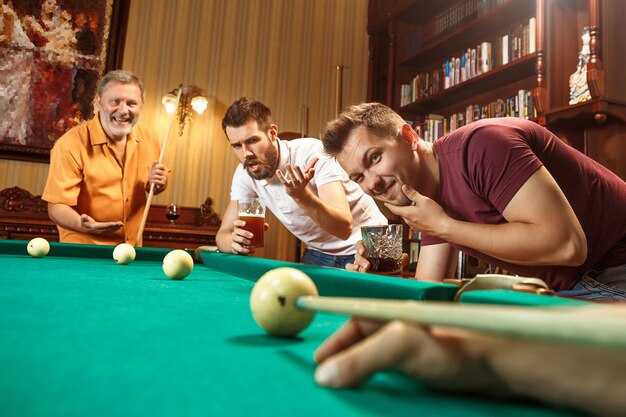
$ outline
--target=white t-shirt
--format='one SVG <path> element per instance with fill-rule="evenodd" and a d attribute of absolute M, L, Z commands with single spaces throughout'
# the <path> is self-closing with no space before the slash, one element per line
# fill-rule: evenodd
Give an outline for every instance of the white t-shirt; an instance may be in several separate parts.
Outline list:
<path fill-rule="evenodd" d="M 333 235 L 322 230 L 287 193 L 285 188 L 276 175 L 266 180 L 256 180 L 250 177 L 241 164 L 236 168 L 231 185 L 231 200 L 258 197 L 263 199 L 267 207 L 285 227 L 311 249 L 335 256 L 353 255 L 355 251 L 355 243 L 361 239 L 360 226 L 387 224 L 387 219 L 380 211 L 371 197 L 365 194 L 357 184 L 351 180 L 335 159 L 324 154 L 321 141 L 314 138 L 303 138 L 290 141 L 278 141 L 280 152 L 279 168 L 284 174 L 286 164 L 297 165 L 304 169 L 312 158 L 316 157 L 320 158 L 315 165 L 315 174 L 307 186 L 318 196 L 318 187 L 336 181 L 342 181 L 353 217 L 353 230 L 349 240 L 342 240 Z"/>

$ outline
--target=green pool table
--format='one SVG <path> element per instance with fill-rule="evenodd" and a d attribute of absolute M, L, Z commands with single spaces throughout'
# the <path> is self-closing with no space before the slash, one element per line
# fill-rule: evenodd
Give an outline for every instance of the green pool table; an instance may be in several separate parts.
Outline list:
<path fill-rule="evenodd" d="M 575 414 L 530 402 L 504 402 L 431 391 L 419 383 L 393 372 L 381 373 L 360 389 L 330 389 L 317 386 L 312 378 L 315 366 L 312 355 L 317 346 L 346 320 L 342 317 L 319 313 L 310 327 L 294 340 L 268 337 L 254 322 L 249 311 L 249 295 L 254 282 L 264 271 L 284 265 L 297 266 L 312 276 L 322 295 L 452 300 L 455 286 L 421 282 L 216 253 L 202 253 L 203 264 L 197 264 L 189 277 L 182 281 L 169 280 L 163 273 L 160 263 L 167 250 L 140 247 L 135 262 L 125 266 L 116 264 L 111 258 L 113 247 L 52 243 L 49 256 L 34 259 L 26 254 L 26 241 L 0 241 L 0 414 L 4 416 L 301 416 L 486 416 L 562 416 Z M 541 305 L 569 303 L 558 298 L 503 292 L 471 296 L 466 302 L 504 302 Z"/>

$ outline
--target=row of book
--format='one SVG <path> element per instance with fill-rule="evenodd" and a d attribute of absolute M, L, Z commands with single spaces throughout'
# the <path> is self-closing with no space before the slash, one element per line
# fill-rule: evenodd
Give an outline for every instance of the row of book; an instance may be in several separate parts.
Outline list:
<path fill-rule="evenodd" d="M 406 41 L 404 53 L 408 56 L 426 46 L 431 42 L 469 20 L 473 19 L 486 13 L 492 9 L 505 3 L 510 0 L 460 0 L 453 3 L 422 24 L 413 32 L 406 37 Z"/>
<path fill-rule="evenodd" d="M 518 117 L 528 119 L 536 118 L 537 114 L 533 101 L 531 92 L 527 90 L 519 90 L 517 94 L 482 105 L 475 104 L 471 104 L 466 107 L 465 112 L 454 113 L 446 117 L 438 114 L 430 114 L 415 121 L 406 121 L 411 125 L 421 138 L 429 142 L 431 142 L 465 125 L 474 121 L 486 118 L 503 117 Z"/>
<path fill-rule="evenodd" d="M 442 64 L 440 69 L 419 73 L 407 84 L 402 84 L 400 94 L 400 105 L 404 106 L 464 82 L 479 75 L 487 73 L 492 70 L 536 51 L 536 20 L 532 16 L 527 24 L 514 26 L 509 32 L 490 41 L 483 42 L 474 48 L 470 48 L 458 55 L 445 60 Z"/>

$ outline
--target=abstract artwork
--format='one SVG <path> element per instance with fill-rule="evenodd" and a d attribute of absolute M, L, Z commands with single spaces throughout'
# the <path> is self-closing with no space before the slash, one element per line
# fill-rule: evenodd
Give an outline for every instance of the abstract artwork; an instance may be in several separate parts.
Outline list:
<path fill-rule="evenodd" d="M 114 59 L 120 56 L 118 49 L 120 43 L 120 5 L 128 2 L 117 0 L 2 0 L 2 14 L 0 20 L 0 157 L 8 158 L 46 161 L 53 143 L 69 129 L 92 116 L 97 81 L 104 72 L 115 67 Z"/>

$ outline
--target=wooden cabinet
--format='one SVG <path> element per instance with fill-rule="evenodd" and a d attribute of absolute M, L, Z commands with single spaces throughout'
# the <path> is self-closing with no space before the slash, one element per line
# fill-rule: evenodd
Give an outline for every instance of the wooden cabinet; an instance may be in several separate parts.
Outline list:
<path fill-rule="evenodd" d="M 172 225 L 165 216 L 167 206 L 159 205 L 152 205 L 149 211 L 143 237 L 143 246 L 148 247 L 178 248 L 183 249 L 216 245 L 215 238 L 221 224 L 219 216 L 213 210 L 210 196 L 200 207 L 179 207 L 180 217 Z M 56 225 L 49 219 L 47 211 L 47 203 L 38 196 L 18 187 L 10 187 L 0 191 L 0 239 L 29 240 L 35 237 L 42 237 L 50 241 L 59 241 L 59 236 Z"/>
<path fill-rule="evenodd" d="M 414 123 L 422 135 L 431 128 L 428 122 L 441 120 L 436 136 L 476 118 L 513 115 L 530 118 L 547 127 L 564 140 L 626 179 L 626 56 L 623 52 L 623 41 L 626 37 L 626 1 L 616 0 L 370 0 L 368 29 L 370 50 L 368 99 L 386 104 Z M 586 102 L 569 105 L 569 76 L 576 70 L 582 45 L 581 36 L 585 27 L 589 28 L 589 58 L 586 67 L 586 76 L 590 97 Z"/>

